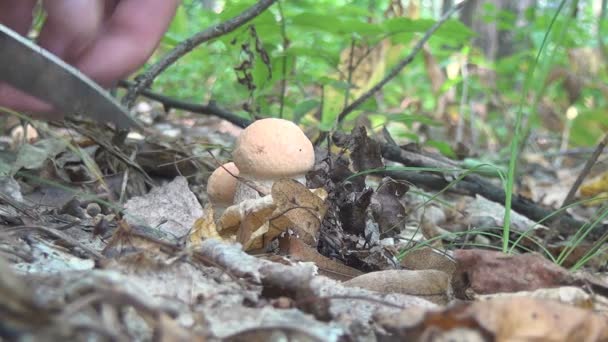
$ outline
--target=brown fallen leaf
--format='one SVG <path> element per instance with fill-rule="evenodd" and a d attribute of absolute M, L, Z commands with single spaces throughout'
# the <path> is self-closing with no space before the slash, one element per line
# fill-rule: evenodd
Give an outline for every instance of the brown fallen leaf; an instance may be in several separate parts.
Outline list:
<path fill-rule="evenodd" d="M 314 262 L 319 269 L 320 274 L 336 280 L 348 280 L 363 274 L 361 271 L 350 267 L 340 262 L 333 260 L 322 255 L 315 249 L 309 246 L 300 239 L 287 235 L 279 238 L 279 246 L 281 253 L 289 256 L 292 261 Z"/>
<path fill-rule="evenodd" d="M 232 234 L 237 234 L 237 232 L 241 226 L 241 221 L 253 213 L 255 213 L 261 220 L 255 228 L 259 227 L 266 221 L 268 216 L 273 212 L 276 207 L 273 200 L 272 196 L 268 195 L 261 198 L 245 200 L 235 205 L 228 207 L 221 216 L 217 228 L 220 235 L 225 236 Z"/>
<path fill-rule="evenodd" d="M 226 337 L 223 340 L 227 342 L 255 342 L 278 341 L 290 341 L 313 342 L 324 341 L 319 337 L 315 336 L 305 329 L 292 327 L 285 325 L 286 326 L 268 327 L 261 327 L 248 329 Z"/>
<path fill-rule="evenodd" d="M 437 304 L 444 305 L 449 302 L 451 293 L 448 273 L 435 270 L 422 270 L 418 271 L 402 270 L 385 270 L 374 272 L 366 273 L 343 283 L 344 286 L 351 287 L 357 287 L 385 294 L 398 293 L 421 297 Z"/>
<path fill-rule="evenodd" d="M 592 311 L 573 307 L 550 300 L 543 300 L 521 297 L 519 298 L 499 299 L 455 305 L 440 311 L 406 310 L 398 314 L 379 313 L 374 317 L 377 323 L 401 340 L 429 341 L 444 340 L 448 336 L 454 340 L 535 341 L 608 341 L 608 322 L 605 317 Z M 461 336 L 454 336 L 457 331 Z M 468 334 L 466 339 L 463 339 L 464 334 Z"/>
<path fill-rule="evenodd" d="M 366 129 L 364 126 L 356 126 L 351 133 L 351 140 L 349 141 L 348 148 L 351 152 L 350 156 L 353 168 L 356 171 L 370 170 L 371 169 L 380 168 L 384 166 L 379 143 L 368 137 Z"/>
<path fill-rule="evenodd" d="M 272 216 L 271 225 L 271 230 L 268 238 L 271 239 L 277 236 L 284 231 L 284 225 L 288 225 L 295 230 L 301 240 L 311 246 L 316 247 L 318 239 L 320 225 L 322 221 L 327 209 L 322 198 L 312 192 L 299 182 L 289 179 L 277 181 L 273 186 L 271 192 L 276 208 Z M 281 222 L 281 218 L 287 219 L 291 222 Z"/>
<path fill-rule="evenodd" d="M 236 241 L 243 245 L 244 250 L 251 251 L 263 249 L 276 237 L 290 228 L 296 232 L 302 240 L 311 245 L 316 246 L 320 224 L 326 211 L 326 207 L 323 198 L 327 196 L 324 191 L 318 189 L 311 191 L 297 181 L 287 179 L 274 182 L 271 194 L 257 199 L 245 200 L 238 204 L 226 208 L 219 221 L 218 231 L 222 238 L 227 239 L 231 236 L 236 235 Z"/>
<path fill-rule="evenodd" d="M 608 299 L 600 295 L 587 293 L 583 288 L 572 286 L 564 286 L 555 288 L 539 289 L 532 291 L 525 291 L 509 293 L 501 293 L 475 296 L 475 300 L 490 300 L 496 298 L 503 298 L 524 297 L 548 300 L 546 299 L 557 301 L 561 303 L 584 309 L 591 309 L 597 312 L 608 313 Z"/>
<path fill-rule="evenodd" d="M 418 270 L 433 269 L 443 271 L 452 276 L 456 268 L 456 262 L 448 255 L 440 252 L 433 248 L 429 247 L 423 247 L 407 251 L 401 260 L 401 266 L 406 269 L 413 270 Z"/>
<path fill-rule="evenodd" d="M 477 294 L 486 294 L 502 292 L 514 292 L 572 284 L 573 278 L 569 272 L 539 255 L 534 253 L 530 253 L 518 255 L 507 255 L 499 252 L 483 250 L 455 250 L 454 255 L 457 265 L 454 277 L 453 284 L 457 297 L 464 298 L 464 291 L 467 287 Z"/>
<path fill-rule="evenodd" d="M 389 177 L 384 177 L 376 191 L 372 196 L 371 203 L 371 207 L 374 218 L 378 224 L 381 233 L 394 235 L 399 233 L 405 225 L 405 218 L 406 214 L 405 209 L 400 200 L 403 195 L 409 190 L 409 186 L 405 183 L 394 180 Z"/>
<path fill-rule="evenodd" d="M 204 215 L 195 221 L 193 227 L 190 232 L 188 239 L 189 243 L 193 246 L 198 246 L 202 240 L 209 238 L 216 238 L 221 239 L 221 237 L 217 231 L 217 228 L 214 219 L 214 209 L 212 205 L 208 203 L 203 210 Z"/>

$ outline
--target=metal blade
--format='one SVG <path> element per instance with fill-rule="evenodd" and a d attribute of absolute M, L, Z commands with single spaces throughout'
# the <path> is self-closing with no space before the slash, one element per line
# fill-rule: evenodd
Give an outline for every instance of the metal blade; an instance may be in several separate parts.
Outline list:
<path fill-rule="evenodd" d="M 101 87 L 77 70 L 46 50 L 36 45 L 0 23 L 0 81 L 4 81 L 18 89 L 34 96 L 51 104 L 58 110 L 68 114 L 79 114 L 84 115 L 102 123 L 111 122 L 115 123 L 118 128 L 140 127 L 136 121 L 130 117 L 126 109 L 122 106 Z"/>

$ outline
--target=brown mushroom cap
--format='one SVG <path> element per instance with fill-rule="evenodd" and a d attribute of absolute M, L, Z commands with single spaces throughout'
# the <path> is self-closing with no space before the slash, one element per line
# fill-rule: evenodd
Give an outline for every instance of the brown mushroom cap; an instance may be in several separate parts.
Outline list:
<path fill-rule="evenodd" d="M 302 175 L 314 167 L 314 152 L 313 145 L 300 128 L 292 122 L 287 120 L 274 118 L 267 118 L 256 121 L 247 127 L 238 137 L 233 154 L 233 159 L 242 175 L 252 176 L 258 179 L 272 179 Z"/>
<path fill-rule="evenodd" d="M 217 205 L 231 205 L 233 202 L 238 180 L 231 175 L 238 176 L 239 174 L 239 170 L 233 162 L 229 162 L 216 169 L 209 177 L 207 185 L 207 192 L 210 202 Z"/>

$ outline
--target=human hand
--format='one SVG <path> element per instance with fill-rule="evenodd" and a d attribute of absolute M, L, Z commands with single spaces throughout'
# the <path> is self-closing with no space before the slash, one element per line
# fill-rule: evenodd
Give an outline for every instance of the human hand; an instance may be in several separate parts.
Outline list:
<path fill-rule="evenodd" d="M 174 0 L 44 0 L 43 4 L 47 17 L 38 37 L 37 43 L 68 63 L 72 65 L 104 87 L 109 87 L 138 69 L 152 54 L 160 41 L 176 11 L 179 1 Z M 33 113 L 35 117 L 46 119 L 61 119 L 64 113 L 54 114 L 52 106 L 0 82 L 0 105 L 18 111 Z M 19 33 L 24 34 L 28 32 L 32 23 L 32 11 L 37 0 L 0 0 L 0 21 Z"/>

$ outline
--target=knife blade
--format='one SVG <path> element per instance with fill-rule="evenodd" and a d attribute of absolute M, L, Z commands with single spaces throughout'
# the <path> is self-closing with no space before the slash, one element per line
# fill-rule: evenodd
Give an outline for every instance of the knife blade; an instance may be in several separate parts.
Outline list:
<path fill-rule="evenodd" d="M 5 82 L 20 90 L 47 102 L 63 113 L 70 115 L 75 114 L 81 114 L 102 123 L 113 122 L 118 129 L 135 128 L 141 128 L 138 122 L 133 119 L 125 108 L 100 86 L 76 69 L 49 52 L 0 23 L 0 80 Z"/>

